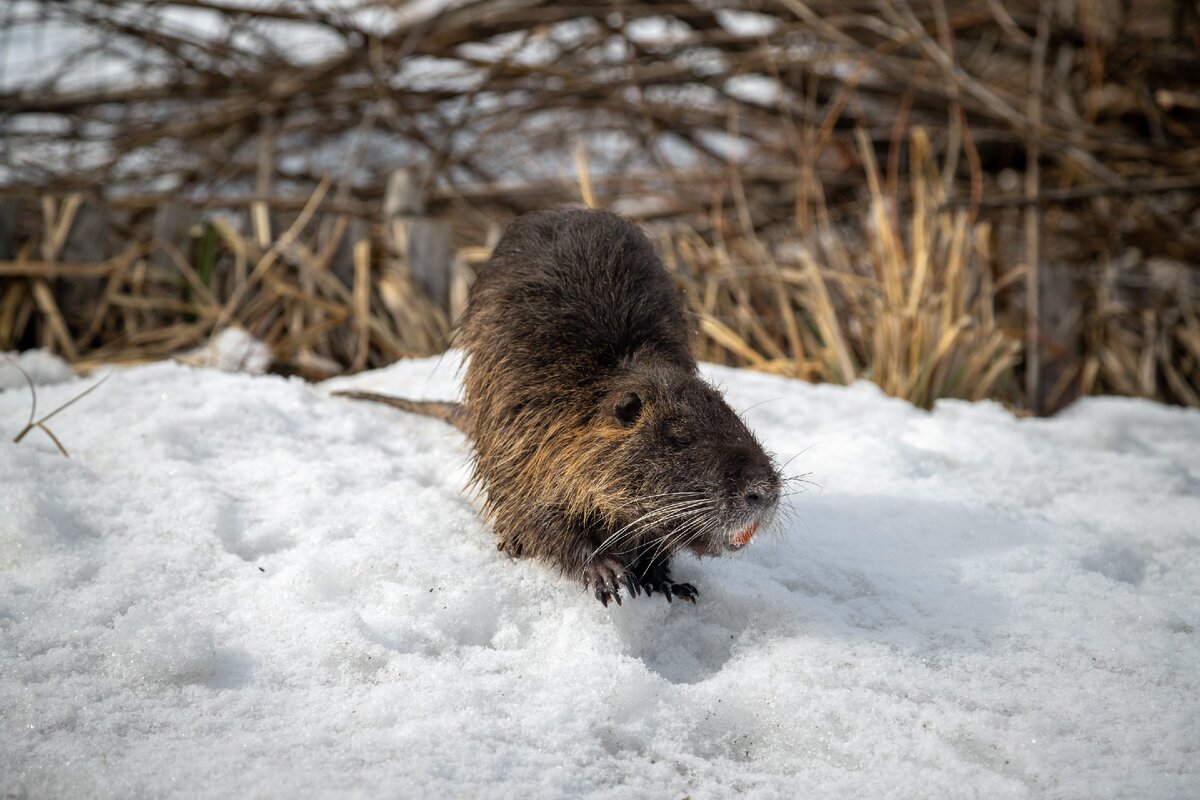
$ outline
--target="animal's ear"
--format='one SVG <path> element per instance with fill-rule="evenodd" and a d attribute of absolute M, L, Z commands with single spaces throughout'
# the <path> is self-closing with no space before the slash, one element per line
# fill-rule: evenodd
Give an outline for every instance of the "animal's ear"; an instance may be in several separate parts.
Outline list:
<path fill-rule="evenodd" d="M 628 426 L 632 426 L 640 416 L 642 411 L 642 401 L 639 395 L 635 392 L 629 392 L 622 397 L 616 404 L 614 408 L 614 415 L 621 424 Z"/>

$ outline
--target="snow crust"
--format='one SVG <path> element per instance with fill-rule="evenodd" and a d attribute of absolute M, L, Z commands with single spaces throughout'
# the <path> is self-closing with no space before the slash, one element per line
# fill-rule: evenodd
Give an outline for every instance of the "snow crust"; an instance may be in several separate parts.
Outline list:
<path fill-rule="evenodd" d="M 28 387 L 26 375 L 35 386 L 67 381 L 74 377 L 74 373 L 63 360 L 54 355 L 42 350 L 31 350 L 19 353 L 0 351 L 0 390 L 16 387 Z"/>
<path fill-rule="evenodd" d="M 419 397 L 454 397 L 457 361 L 410 361 L 328 386 L 164 363 L 121 371 L 54 422 L 72 458 L 64 459 L 36 431 L 18 446 L 9 441 L 28 415 L 25 389 L 0 390 L 0 793 L 7 797 L 480 797 L 493 798 L 1200 797 L 1200 413 L 1133 400 L 1088 399 L 1053 420 L 1019 420 L 992 403 L 943 402 L 926 414 L 870 386 L 818 386 L 721 368 L 706 369 L 780 460 L 822 487 L 788 498 L 783 522 L 732 559 L 677 559 L 676 576 L 700 587 L 698 606 L 643 599 L 606 609 L 549 569 L 502 555 L 466 494 L 467 451 L 458 432 L 433 420 L 327 396 L 332 387 L 350 385 Z M 68 381 L 40 389 L 47 409 L 91 383 Z"/>

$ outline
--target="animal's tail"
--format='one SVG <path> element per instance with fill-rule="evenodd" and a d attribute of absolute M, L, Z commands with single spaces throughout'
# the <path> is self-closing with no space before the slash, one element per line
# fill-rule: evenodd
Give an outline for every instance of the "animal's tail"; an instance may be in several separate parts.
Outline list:
<path fill-rule="evenodd" d="M 415 401 L 388 395 L 359 391 L 335 391 L 333 395 L 382 403 L 412 413 L 420 414 L 436 418 L 456 427 L 460 430 L 464 430 L 465 420 L 463 405 L 456 402 L 434 401 Z"/>

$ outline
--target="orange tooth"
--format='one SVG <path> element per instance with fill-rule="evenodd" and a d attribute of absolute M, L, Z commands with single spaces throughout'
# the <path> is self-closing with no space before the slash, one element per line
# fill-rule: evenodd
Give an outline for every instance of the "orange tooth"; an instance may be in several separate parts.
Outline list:
<path fill-rule="evenodd" d="M 737 534 L 733 539 L 733 544 L 740 547 L 749 542 L 758 529 L 758 523 L 756 522 L 748 526 Z"/>

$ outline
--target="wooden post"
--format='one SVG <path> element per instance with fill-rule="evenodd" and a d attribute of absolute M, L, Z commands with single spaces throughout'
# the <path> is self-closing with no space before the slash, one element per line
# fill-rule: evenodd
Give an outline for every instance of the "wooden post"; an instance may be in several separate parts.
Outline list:
<path fill-rule="evenodd" d="M 1082 303 L 1071 265 L 1043 260 L 1038 275 L 1040 351 L 1039 402 L 1039 413 L 1054 414 L 1078 397 L 1080 356 L 1082 351 L 1080 310 Z"/>
<path fill-rule="evenodd" d="M 158 206 L 155 211 L 152 223 L 152 235 L 154 240 L 171 245 L 176 248 L 185 259 L 190 259 L 189 249 L 192 219 L 190 209 L 179 201 L 171 200 Z M 177 269 L 175 263 L 167 253 L 157 250 L 151 257 L 152 263 L 161 268 L 173 271 Z"/>
<path fill-rule="evenodd" d="M 51 293 L 51 282 L 41 283 L 46 290 L 42 293 L 35 283 L 34 290 L 45 315 L 56 331 L 62 354 L 70 360 L 78 359 L 78 348 L 84 342 L 76 342 L 69 337 L 70 331 L 85 331 L 93 315 L 97 299 L 102 294 L 104 281 L 100 277 L 74 277 L 62 279 Z M 72 219 L 59 219 L 60 224 L 69 225 L 69 231 L 53 258 L 63 261 L 81 263 L 102 263 L 113 253 L 109 237 L 111 222 L 110 209 L 97 200 L 85 197 L 79 204 Z M 57 320 L 54 311 L 55 299 L 63 317 Z M 62 203 L 62 214 L 68 214 L 69 198 Z"/>
<path fill-rule="evenodd" d="M 333 275 L 346 287 L 354 286 L 356 278 L 356 265 L 354 259 L 354 251 L 358 242 L 370 239 L 370 232 L 366 222 L 357 218 L 347 218 L 329 263 L 329 268 Z M 328 228 L 330 238 L 338 232 L 338 225 L 331 220 L 325 220 L 329 223 Z"/>
<path fill-rule="evenodd" d="M 1025 370 L 1027 401 L 1029 407 L 1036 415 L 1046 413 L 1044 406 L 1046 388 L 1042 385 L 1043 335 L 1040 289 L 1041 285 L 1041 246 L 1040 239 L 1041 217 L 1037 202 L 1040 192 L 1039 160 L 1040 156 L 1040 135 L 1045 59 L 1049 36 L 1053 3 L 1042 3 L 1038 20 L 1037 35 L 1032 48 L 1031 84 L 1027 101 L 1028 130 L 1025 142 L 1025 169 L 1024 194 L 1031 201 L 1024 211 L 1025 279 L 1027 320 L 1026 331 L 1027 336 Z"/>
<path fill-rule="evenodd" d="M 13 197 L 0 197 L 0 260 L 12 260 L 16 253 L 16 237 L 19 209 L 18 201 Z"/>
<path fill-rule="evenodd" d="M 389 244 L 407 267 L 413 279 L 440 308 L 448 311 L 450 296 L 451 270 L 453 256 L 449 225 L 425 217 L 420 175 L 413 169 L 400 169 L 389 176 L 384 202 L 385 227 Z"/>
<path fill-rule="evenodd" d="M 18 279 L 0 278 L 0 351 L 12 349 L 16 349 L 20 341 L 24 326 L 21 322 L 20 309 L 30 303 L 24 283 Z M 11 260 L 16 254 L 16 244 L 20 210 L 20 204 L 15 197 L 0 197 L 0 259 Z"/>

